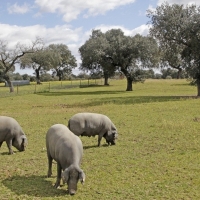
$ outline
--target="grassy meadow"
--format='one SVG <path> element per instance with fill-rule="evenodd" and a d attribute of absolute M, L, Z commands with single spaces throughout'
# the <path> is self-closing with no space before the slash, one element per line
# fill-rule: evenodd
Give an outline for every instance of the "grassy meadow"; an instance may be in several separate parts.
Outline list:
<path fill-rule="evenodd" d="M 1 95 L 9 88 L 0 87 L 0 115 L 10 116 L 16 119 L 22 127 L 28 138 L 28 146 L 25 152 L 18 152 L 13 146 L 14 154 L 10 156 L 5 142 L 0 149 L 0 200 L 21 200 L 32 199 L 36 200 L 59 199 L 97 200 L 95 199 L 121 200 L 200 200 L 200 99 L 196 98 L 197 90 L 185 80 L 147 80 L 143 83 L 133 84 L 133 92 L 126 92 L 126 80 L 110 80 L 110 86 L 100 86 L 43 91 L 36 93 Z M 67 185 L 63 186 L 58 189 L 53 188 L 56 178 L 56 163 L 53 164 L 53 174 L 52 178 L 46 178 L 47 172 L 47 160 L 45 142 L 45 136 L 47 131 L 53 124 L 60 123 L 67 125 L 68 119 L 77 112 L 93 112 L 105 114 L 112 120 L 118 129 L 119 137 L 115 146 L 107 146 L 104 137 L 101 143 L 101 147 L 97 147 L 97 137 L 81 137 L 84 150 L 84 154 L 81 167 L 86 175 L 85 185 L 78 184 L 78 190 L 74 197 L 66 193 Z"/>

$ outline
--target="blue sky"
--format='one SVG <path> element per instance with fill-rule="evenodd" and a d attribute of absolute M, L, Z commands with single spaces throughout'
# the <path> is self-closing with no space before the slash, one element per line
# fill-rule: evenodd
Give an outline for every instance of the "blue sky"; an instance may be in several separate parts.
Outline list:
<path fill-rule="evenodd" d="M 67 45 L 77 60 L 77 65 L 81 62 L 78 49 L 89 37 L 92 29 L 100 29 L 104 32 L 113 28 L 121 28 L 126 35 L 134 35 L 138 33 L 142 35 L 147 35 L 149 28 L 147 24 L 149 20 L 146 16 L 146 9 L 155 9 L 157 6 L 162 4 L 165 0 L 87 0 L 21 0 L 0 0 L 0 40 L 6 41 L 10 47 L 14 47 L 17 42 L 24 43 L 29 43 L 39 37 L 43 39 L 46 45 L 53 43 L 55 44 L 62 43 Z M 166 0 L 170 3 L 189 4 L 195 4 L 200 5 L 200 0 Z M 23 74 L 27 73 L 31 75 L 33 74 L 33 70 L 20 70 L 18 66 L 15 72 Z M 79 72 L 76 68 L 73 73 L 78 74 Z"/>

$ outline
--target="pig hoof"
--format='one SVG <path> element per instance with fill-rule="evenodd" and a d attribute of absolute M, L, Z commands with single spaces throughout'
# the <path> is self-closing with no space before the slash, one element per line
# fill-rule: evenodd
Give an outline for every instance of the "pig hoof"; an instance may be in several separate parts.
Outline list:
<path fill-rule="evenodd" d="M 61 185 L 56 184 L 52 187 L 57 188 Z"/>

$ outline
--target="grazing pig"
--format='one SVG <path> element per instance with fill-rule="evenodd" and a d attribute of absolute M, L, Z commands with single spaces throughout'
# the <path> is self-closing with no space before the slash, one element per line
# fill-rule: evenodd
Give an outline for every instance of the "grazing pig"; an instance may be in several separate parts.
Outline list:
<path fill-rule="evenodd" d="M 82 143 L 79 137 L 73 134 L 65 125 L 61 124 L 55 124 L 47 131 L 46 138 L 46 143 L 48 162 L 48 170 L 47 177 L 50 177 L 52 173 L 52 160 L 54 159 L 57 163 L 57 180 L 54 186 L 56 188 L 60 186 L 61 176 L 61 172 L 62 174 L 62 178 L 64 183 L 67 183 L 68 187 L 69 194 L 72 195 L 76 193 L 78 180 L 80 180 L 83 184 L 85 180 L 85 175 L 82 169 L 80 169 L 80 165 L 83 154 L 83 148 Z"/>
<path fill-rule="evenodd" d="M 87 137 L 98 135 L 98 146 L 100 146 L 100 144 L 102 137 L 104 137 L 109 146 L 110 142 L 113 145 L 115 145 L 115 139 L 117 139 L 118 134 L 115 126 L 110 119 L 106 116 L 102 114 L 92 113 L 77 113 L 69 119 L 68 123 L 68 127 L 75 135 L 80 136 L 89 136 Z"/>
<path fill-rule="evenodd" d="M 9 154 L 13 154 L 12 146 L 13 146 L 20 151 L 25 151 L 25 149 L 27 145 L 27 139 L 21 127 L 18 122 L 14 119 L 10 117 L 4 116 L 0 116 L 0 148 L 4 141 L 6 141 L 8 149 L 9 149 Z"/>

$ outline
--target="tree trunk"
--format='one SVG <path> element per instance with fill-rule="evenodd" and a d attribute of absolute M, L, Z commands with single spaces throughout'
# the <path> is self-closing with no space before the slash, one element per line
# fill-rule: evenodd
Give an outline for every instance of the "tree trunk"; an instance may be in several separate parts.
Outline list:
<path fill-rule="evenodd" d="M 133 91 L 132 86 L 132 84 L 133 80 L 130 73 L 128 72 L 126 67 L 122 68 L 121 67 L 121 72 L 126 76 L 127 82 L 127 86 L 126 91 Z"/>
<path fill-rule="evenodd" d="M 41 83 L 40 79 L 37 79 L 37 84 L 40 85 Z"/>
<path fill-rule="evenodd" d="M 61 80 L 62 82 L 63 73 L 60 69 L 56 69 L 56 74 L 58 77 L 60 82 Z"/>
<path fill-rule="evenodd" d="M 127 79 L 127 87 L 126 91 L 133 91 L 132 86 L 132 79 L 130 77 L 126 77 Z"/>
<path fill-rule="evenodd" d="M 104 77 L 104 85 L 109 85 L 108 81 L 108 77 Z"/>
<path fill-rule="evenodd" d="M 197 80 L 197 97 L 200 97 L 200 80 Z"/>
<path fill-rule="evenodd" d="M 9 76 L 7 75 L 6 74 L 3 78 L 5 79 L 8 84 L 10 90 L 10 94 L 12 92 L 14 92 L 14 87 L 11 81 Z"/>
<path fill-rule="evenodd" d="M 180 79 L 181 77 L 182 70 L 183 69 L 179 68 L 178 69 L 177 79 Z"/>
<path fill-rule="evenodd" d="M 108 80 L 109 76 L 107 72 L 104 71 L 103 73 L 104 79 L 104 85 L 109 85 Z"/>
<path fill-rule="evenodd" d="M 108 76 L 104 77 L 104 85 L 109 85 L 108 80 Z"/>
<path fill-rule="evenodd" d="M 36 69 L 35 72 L 36 76 L 37 84 L 41 84 L 39 72 L 39 69 Z"/>
<path fill-rule="evenodd" d="M 10 89 L 10 93 L 13 92 L 14 92 L 14 87 L 11 81 L 9 81 L 11 80 L 7 81 Z"/>

